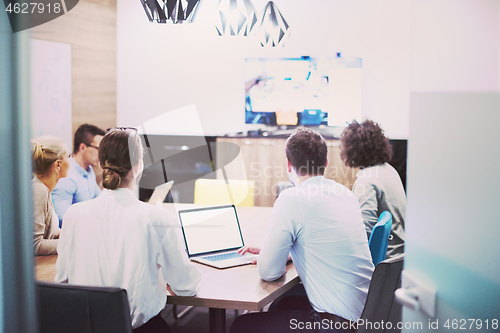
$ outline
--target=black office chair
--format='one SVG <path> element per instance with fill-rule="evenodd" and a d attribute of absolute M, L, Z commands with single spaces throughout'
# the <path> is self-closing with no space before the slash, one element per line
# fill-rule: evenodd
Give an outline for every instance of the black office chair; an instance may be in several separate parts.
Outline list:
<path fill-rule="evenodd" d="M 130 313 L 126 290 L 113 287 L 98 287 L 82 286 L 36 281 L 36 288 L 40 333 L 132 333 Z"/>
<path fill-rule="evenodd" d="M 392 258 L 380 262 L 375 268 L 370 285 L 364 309 L 361 316 L 362 321 L 374 323 L 380 323 L 383 321 L 385 324 L 382 329 L 378 329 L 364 325 L 360 325 L 357 330 L 356 333 L 371 332 L 401 332 L 397 328 L 397 323 L 401 321 L 401 316 L 402 310 L 401 305 L 396 302 L 394 296 L 395 290 L 400 286 L 400 278 L 404 262 L 404 253 Z M 387 329 L 388 326 L 392 326 L 392 329 Z M 392 324 L 387 325 L 388 321 Z"/>

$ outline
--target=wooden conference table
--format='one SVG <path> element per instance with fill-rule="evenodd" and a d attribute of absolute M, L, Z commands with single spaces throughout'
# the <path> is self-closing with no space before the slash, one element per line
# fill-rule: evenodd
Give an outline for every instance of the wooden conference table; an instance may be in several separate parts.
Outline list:
<path fill-rule="evenodd" d="M 203 307 L 209 307 L 209 327 L 211 333 L 219 332 L 224 333 L 226 329 L 225 325 L 226 309 L 234 309 L 258 311 L 296 285 L 301 282 L 293 264 L 287 265 L 286 273 L 278 280 L 271 282 L 265 282 L 259 276 L 256 265 L 248 265 L 221 270 L 200 264 L 196 264 L 202 274 L 201 288 L 195 297 L 185 297 L 169 295 L 167 299 L 167 304 Z M 245 243 L 249 245 L 261 246 L 267 230 L 272 207 L 236 207 Z M 35 261 L 35 274 L 37 280 L 53 282 L 56 274 L 55 263 L 58 255 L 50 256 L 36 256 Z M 182 209 L 198 207 L 191 204 L 163 204 L 177 219 L 177 210 Z"/>

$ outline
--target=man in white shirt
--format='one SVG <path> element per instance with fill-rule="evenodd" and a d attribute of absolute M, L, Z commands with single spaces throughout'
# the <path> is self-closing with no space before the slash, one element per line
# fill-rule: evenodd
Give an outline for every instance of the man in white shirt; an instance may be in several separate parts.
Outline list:
<path fill-rule="evenodd" d="M 296 186 L 281 193 L 274 206 L 269 229 L 262 249 L 251 247 L 244 247 L 240 252 L 259 253 L 257 265 L 259 273 L 264 280 L 271 281 L 277 279 L 284 274 L 289 253 L 294 263 L 302 282 L 304 293 L 284 298 L 269 312 L 250 314 L 237 318 L 231 328 L 231 333 L 252 332 L 297 332 L 303 330 L 310 332 L 354 332 L 356 321 L 360 318 L 365 302 L 371 278 L 374 268 L 369 249 L 360 208 L 357 199 L 345 186 L 323 177 L 327 162 L 327 147 L 324 139 L 320 134 L 308 129 L 300 128 L 287 139 L 286 150 L 288 178 Z M 340 327 L 348 330 L 335 330 Z"/>
<path fill-rule="evenodd" d="M 93 125 L 83 124 L 76 131 L 74 137 L 74 147 L 72 155 L 70 159 L 70 169 L 67 176 L 59 181 L 52 192 L 52 196 L 54 201 L 55 209 L 59 219 L 59 227 L 61 227 L 63 218 L 68 208 L 73 204 L 95 198 L 102 192 L 96 181 L 96 176 L 93 170 L 98 164 L 98 155 L 99 145 L 105 133 L 103 130 Z"/>

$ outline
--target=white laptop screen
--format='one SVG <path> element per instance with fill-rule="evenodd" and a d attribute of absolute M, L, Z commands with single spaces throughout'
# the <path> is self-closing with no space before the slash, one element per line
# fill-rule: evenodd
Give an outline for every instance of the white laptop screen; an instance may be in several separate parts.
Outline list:
<path fill-rule="evenodd" d="M 244 246 L 236 213 L 234 206 L 224 206 L 190 210 L 179 211 L 179 215 L 183 228 L 183 232 L 189 256 L 223 250 L 235 249 Z"/>

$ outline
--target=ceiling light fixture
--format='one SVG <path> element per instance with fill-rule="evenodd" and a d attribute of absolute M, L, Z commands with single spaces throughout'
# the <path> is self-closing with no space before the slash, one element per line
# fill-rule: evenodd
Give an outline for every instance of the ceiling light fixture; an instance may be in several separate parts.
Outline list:
<path fill-rule="evenodd" d="M 283 46 L 288 38 L 290 33 L 289 26 L 280 12 L 276 6 L 272 1 L 269 1 L 265 8 L 263 16 L 258 29 L 256 33 L 261 46 L 266 47 L 270 47 Z"/>
<path fill-rule="evenodd" d="M 257 26 L 258 21 L 255 9 L 250 0 L 220 0 L 218 7 L 218 15 L 216 23 L 216 28 L 219 36 L 248 36 L 253 33 L 254 30 Z"/>
<path fill-rule="evenodd" d="M 141 0 L 141 2 L 150 22 L 179 24 L 180 23 L 192 23 L 195 17 L 196 11 L 199 6 L 200 0 Z"/>

